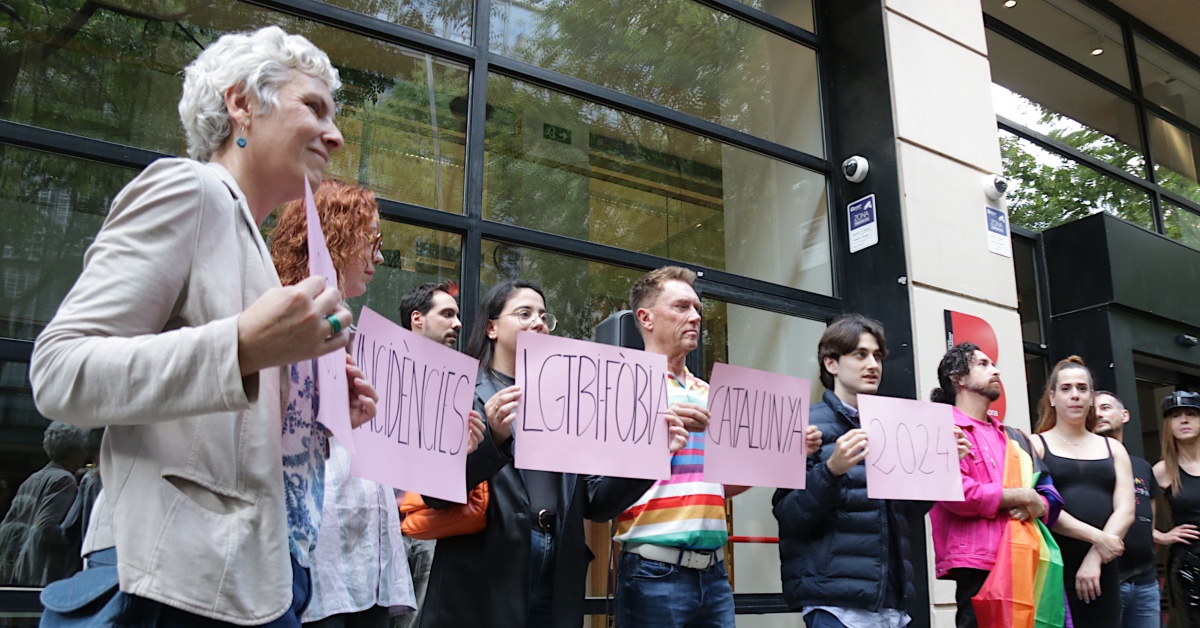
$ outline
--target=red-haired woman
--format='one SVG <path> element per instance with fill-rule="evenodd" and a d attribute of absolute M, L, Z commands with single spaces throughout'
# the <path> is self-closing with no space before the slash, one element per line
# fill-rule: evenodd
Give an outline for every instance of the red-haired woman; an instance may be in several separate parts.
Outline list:
<path fill-rule="evenodd" d="M 386 628 L 392 615 L 408 612 L 415 607 L 393 491 L 369 480 L 350 477 L 350 453 L 334 439 L 329 439 L 329 456 L 323 476 L 312 480 L 323 485 L 323 490 L 311 491 L 324 497 L 318 504 L 321 514 L 312 540 L 320 539 L 311 552 L 313 591 L 311 601 L 303 616 L 304 624 L 325 627 L 360 626 Z M 374 194 L 370 190 L 333 180 L 324 181 L 313 196 L 344 300 L 363 295 L 375 274 L 376 266 L 383 261 L 381 250 L 382 237 Z M 272 237 L 271 251 L 282 283 L 289 286 L 309 276 L 306 207 L 302 200 L 284 204 Z M 288 436 L 286 423 L 306 424 L 312 420 L 311 362 L 292 365 L 291 394 L 285 421 L 285 440 Z M 482 419 L 472 426 L 472 449 L 482 433 Z M 302 478 L 287 479 L 287 486 L 296 487 Z"/>
<path fill-rule="evenodd" d="M 1115 558 L 1124 551 L 1123 538 L 1133 521 L 1134 499 L 1131 462 L 1125 449 L 1119 441 L 1092 433 L 1097 420 L 1093 399 L 1094 386 L 1091 373 L 1077 355 L 1057 363 L 1050 374 L 1039 408 L 1038 438 L 1032 442 L 1038 455 L 1042 456 L 1064 501 L 1064 507 L 1052 531 L 1061 548 L 1064 562 L 1064 581 L 1074 626 L 1089 627 L 1120 626 L 1121 610 L 1120 583 Z"/>

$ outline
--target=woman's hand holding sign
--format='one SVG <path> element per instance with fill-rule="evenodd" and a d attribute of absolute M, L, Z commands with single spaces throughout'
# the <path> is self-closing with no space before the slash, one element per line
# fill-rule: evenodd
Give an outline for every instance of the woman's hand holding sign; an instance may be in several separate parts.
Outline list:
<path fill-rule="evenodd" d="M 485 403 L 485 408 L 487 415 L 487 420 L 491 430 L 493 439 L 496 444 L 503 444 L 512 437 L 512 424 L 516 417 L 516 410 L 521 399 L 522 391 L 519 386 L 513 385 L 500 390 Z"/>

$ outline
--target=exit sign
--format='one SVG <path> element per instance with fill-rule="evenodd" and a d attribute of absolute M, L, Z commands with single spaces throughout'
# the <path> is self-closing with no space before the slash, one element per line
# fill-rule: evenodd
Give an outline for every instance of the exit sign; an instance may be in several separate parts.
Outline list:
<path fill-rule="evenodd" d="M 543 139 L 545 139 L 569 145 L 572 143 L 572 131 L 566 128 L 553 125 L 548 123 L 543 123 Z"/>

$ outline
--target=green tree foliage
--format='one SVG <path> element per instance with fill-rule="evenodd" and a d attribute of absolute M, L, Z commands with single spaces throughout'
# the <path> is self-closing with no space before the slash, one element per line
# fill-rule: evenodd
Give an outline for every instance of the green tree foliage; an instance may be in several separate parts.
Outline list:
<path fill-rule="evenodd" d="M 1013 181 L 1014 189 L 1007 195 L 1011 223 L 1033 230 L 1039 231 L 1099 212 L 1106 212 L 1148 229 L 1154 229 L 1153 211 L 1150 196 L 1142 190 L 1073 159 L 1053 153 L 1017 136 L 1002 132 L 999 139 L 1004 172 Z M 1039 128 L 1049 126 L 1048 136 L 1081 152 L 1140 177 L 1146 177 L 1146 160 L 1142 151 L 1027 100 L 1026 105 L 1036 111 Z M 1177 240 L 1195 240 L 1196 216 L 1184 209 L 1167 207 L 1164 211 L 1166 235 Z M 1160 166 L 1155 170 L 1159 185 L 1187 196 L 1196 195 L 1197 183 L 1193 180 Z"/>

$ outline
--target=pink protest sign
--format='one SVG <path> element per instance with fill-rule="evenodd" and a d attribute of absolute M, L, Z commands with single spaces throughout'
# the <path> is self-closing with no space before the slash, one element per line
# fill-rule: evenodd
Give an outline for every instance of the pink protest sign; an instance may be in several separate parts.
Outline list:
<path fill-rule="evenodd" d="M 923 401 L 859 394 L 858 399 L 860 424 L 867 432 L 869 454 L 865 462 L 868 496 L 873 499 L 891 499 L 937 501 L 962 501 L 964 497 L 953 420 L 953 406 Z"/>
<path fill-rule="evenodd" d="M 349 395 L 346 374 L 346 359 L 343 350 L 336 350 L 318 358 L 316 368 L 316 385 L 319 395 L 318 421 L 328 429 L 351 453 L 355 452 L 349 410 Z M 305 193 L 307 224 L 308 265 L 310 274 L 323 276 L 328 286 L 337 288 L 337 274 L 321 226 L 309 183 L 305 176 Z"/>
<path fill-rule="evenodd" d="M 807 451 L 805 437 L 808 420 L 810 381 L 799 378 L 716 362 L 711 376 L 708 406 L 711 417 L 705 440 L 704 480 L 708 482 L 737 485 L 805 489 Z"/>
<path fill-rule="evenodd" d="M 670 475 L 669 439 L 665 415 L 667 407 L 667 357 L 631 349 L 522 331 L 517 339 L 516 382 L 524 393 L 513 425 L 515 460 L 517 468 L 647 479 L 667 479 Z"/>
<path fill-rule="evenodd" d="M 361 312 L 351 353 L 379 394 L 376 417 L 354 432 L 356 452 L 351 461 L 351 473 L 391 487 L 461 503 L 466 501 L 466 464 L 469 430 L 469 416 L 473 403 L 478 360 L 405 329 L 364 306 Z"/>

